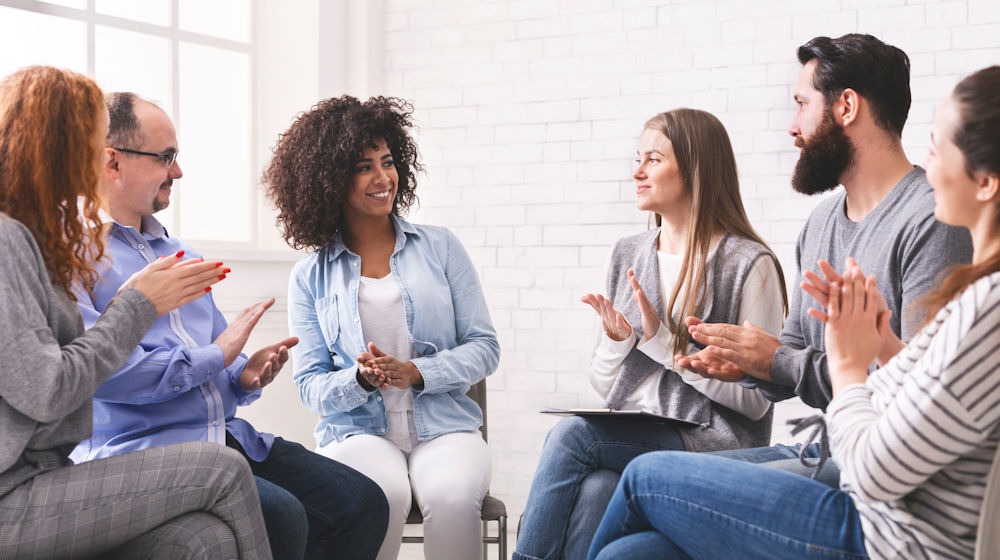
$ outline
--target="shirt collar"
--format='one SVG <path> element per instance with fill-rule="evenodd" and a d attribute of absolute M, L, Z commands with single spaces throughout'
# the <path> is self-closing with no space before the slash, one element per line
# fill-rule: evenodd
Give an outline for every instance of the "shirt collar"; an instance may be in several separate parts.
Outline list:
<path fill-rule="evenodd" d="M 390 213 L 389 217 L 393 223 L 396 235 L 396 244 L 394 252 L 400 250 L 405 243 L 409 236 L 419 236 L 419 231 L 415 226 L 404 219 Z M 342 233 L 338 231 L 329 245 L 327 252 L 327 261 L 333 261 L 339 258 L 348 249 L 343 241 Z"/>

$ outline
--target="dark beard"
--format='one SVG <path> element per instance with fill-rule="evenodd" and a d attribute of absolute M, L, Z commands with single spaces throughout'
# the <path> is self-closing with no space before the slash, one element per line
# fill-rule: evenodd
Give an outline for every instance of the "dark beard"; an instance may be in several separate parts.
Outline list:
<path fill-rule="evenodd" d="M 793 189 L 797 192 L 808 195 L 814 195 L 832 190 L 840 184 L 840 178 L 854 158 L 854 147 L 841 126 L 834 121 L 828 110 L 824 115 L 823 120 L 811 139 L 804 143 L 791 180 Z"/>

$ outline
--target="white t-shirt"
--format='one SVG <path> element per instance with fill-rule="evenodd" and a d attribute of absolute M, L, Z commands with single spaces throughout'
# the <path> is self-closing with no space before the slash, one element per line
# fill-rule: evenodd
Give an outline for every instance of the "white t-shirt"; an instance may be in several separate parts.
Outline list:
<path fill-rule="evenodd" d="M 358 294 L 358 301 L 360 320 L 365 343 L 374 342 L 379 349 L 401 361 L 406 361 L 413 358 L 412 346 L 406 326 L 402 296 L 395 278 L 391 273 L 382 278 L 361 277 Z M 387 412 L 412 411 L 412 392 L 410 388 L 389 387 L 381 391 Z"/>

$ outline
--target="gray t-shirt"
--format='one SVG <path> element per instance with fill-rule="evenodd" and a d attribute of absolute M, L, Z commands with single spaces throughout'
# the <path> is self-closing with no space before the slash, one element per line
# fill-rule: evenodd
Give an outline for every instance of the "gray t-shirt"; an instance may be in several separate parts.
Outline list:
<path fill-rule="evenodd" d="M 915 335 L 924 318 L 921 307 L 912 305 L 926 291 L 934 286 L 941 272 L 953 264 L 970 262 L 972 254 L 971 239 L 967 229 L 945 225 L 935 219 L 933 192 L 921 167 L 915 167 L 893 189 L 879 205 L 859 223 L 846 218 L 846 193 L 842 192 L 822 202 L 812 213 L 800 234 L 797 244 L 797 287 L 803 279 L 802 270 L 810 269 L 820 273 L 816 262 L 824 258 L 840 271 L 847 257 L 853 256 L 865 274 L 875 274 L 879 288 L 892 312 L 890 326 L 905 342 Z M 825 410 L 832 397 L 832 393 L 825 354 L 824 325 L 807 314 L 807 309 L 819 305 L 800 289 L 794 289 L 788 317 L 780 338 L 782 345 L 775 354 L 771 367 L 773 382 L 747 382 L 757 387 L 771 400 L 778 401 L 797 395 L 808 405 Z"/>

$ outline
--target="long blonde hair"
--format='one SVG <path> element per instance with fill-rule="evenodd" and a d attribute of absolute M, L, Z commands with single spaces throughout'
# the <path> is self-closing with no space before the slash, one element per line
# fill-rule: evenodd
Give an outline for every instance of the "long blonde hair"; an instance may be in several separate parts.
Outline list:
<path fill-rule="evenodd" d="M 692 198 L 692 221 L 678 279 L 674 285 L 667 307 L 667 325 L 675 335 L 674 353 L 686 353 L 690 334 L 675 321 L 672 311 L 679 297 L 682 302 L 679 317 L 700 316 L 704 310 L 698 296 L 706 289 L 706 271 L 703 265 L 707 260 L 713 235 L 721 231 L 755 241 L 770 250 L 768 246 L 752 227 L 746 214 L 741 197 L 735 157 L 729 137 L 722 123 L 711 113 L 694 109 L 680 108 L 655 115 L 647 121 L 644 128 L 659 131 L 670 140 L 682 179 Z M 784 276 L 779 261 L 773 258 L 781 288 L 783 312 L 787 314 L 788 306 Z M 654 216 L 656 225 L 660 226 L 661 218 L 658 214 Z"/>
<path fill-rule="evenodd" d="M 0 210 L 24 224 L 33 234 L 53 282 L 63 287 L 72 299 L 71 284 L 77 281 L 89 289 L 96 279 L 94 264 L 104 256 L 104 246 L 101 237 L 99 188 L 102 172 L 97 163 L 101 146 L 95 143 L 101 113 L 105 111 L 102 92 L 93 80 L 75 72 L 43 66 L 32 66 L 16 72 L 0 82 Z"/>

